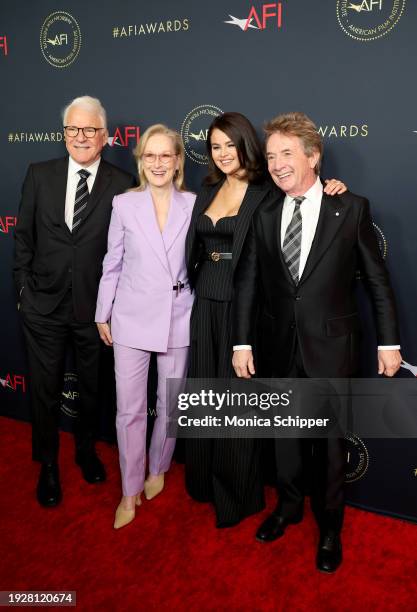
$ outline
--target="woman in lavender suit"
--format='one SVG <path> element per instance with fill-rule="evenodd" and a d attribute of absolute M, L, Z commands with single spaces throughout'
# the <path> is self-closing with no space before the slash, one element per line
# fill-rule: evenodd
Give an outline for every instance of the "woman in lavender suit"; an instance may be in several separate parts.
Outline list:
<path fill-rule="evenodd" d="M 188 283 L 184 253 L 185 241 L 195 198 L 194 194 L 184 191 L 184 151 L 180 135 L 160 123 L 147 129 L 142 136 L 135 151 L 141 186 L 114 198 L 108 241 L 108 250 L 103 263 L 103 273 L 100 284 L 95 318 L 102 341 L 114 349 L 117 397 L 117 415 L 116 422 L 122 481 L 123 497 L 116 511 L 114 527 L 119 528 L 134 520 L 142 489 L 149 500 L 163 490 L 164 474 L 169 468 L 176 440 L 167 436 L 166 378 L 185 378 L 188 363 L 189 325 L 193 298 Z M 147 381 L 150 355 L 156 351 L 158 372 L 157 411 L 149 452 L 149 475 L 145 481 L 147 405 Z"/>

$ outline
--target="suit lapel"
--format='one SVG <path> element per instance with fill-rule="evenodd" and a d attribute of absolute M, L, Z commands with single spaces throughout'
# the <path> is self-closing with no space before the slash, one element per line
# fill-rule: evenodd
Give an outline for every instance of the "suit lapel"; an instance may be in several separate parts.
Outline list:
<path fill-rule="evenodd" d="M 185 202 L 180 193 L 173 189 L 172 197 L 167 220 L 162 235 L 166 253 L 167 253 L 175 241 L 182 229 L 188 218 L 187 209 Z"/>
<path fill-rule="evenodd" d="M 279 274 L 279 265 L 289 284 L 294 285 L 294 280 L 293 280 L 283 257 L 281 247 L 281 226 L 285 193 L 281 192 L 277 192 L 275 200 L 271 201 L 270 205 L 262 211 L 262 227 L 265 244 L 270 254 L 271 260 L 277 262 L 277 268 L 276 273 Z"/>
<path fill-rule="evenodd" d="M 187 267 L 190 274 L 197 262 L 194 258 L 196 249 L 196 234 L 197 224 L 199 217 L 208 207 L 223 184 L 224 180 L 222 180 L 213 186 L 204 186 L 197 197 L 193 210 L 190 226 L 186 238 L 186 257 Z"/>
<path fill-rule="evenodd" d="M 277 213 L 276 226 L 274 226 L 274 233 L 275 243 L 277 247 L 280 264 L 287 279 L 292 285 L 296 285 L 291 275 L 287 264 L 284 259 L 281 246 L 281 228 L 283 209 L 285 198 L 285 193 L 283 193 L 279 203 L 279 207 Z"/>
<path fill-rule="evenodd" d="M 299 284 L 305 282 L 330 246 L 332 242 L 343 223 L 346 218 L 346 207 L 341 205 L 338 197 L 323 194 L 317 227 L 308 258 L 300 280 Z"/>
<path fill-rule="evenodd" d="M 80 230 L 88 217 L 97 205 L 111 182 L 111 168 L 102 160 L 101 160 L 94 183 L 93 188 L 90 194 L 85 212 L 82 217 L 80 228 Z"/>
<path fill-rule="evenodd" d="M 237 219 L 236 228 L 233 237 L 233 246 L 232 250 L 233 254 L 232 267 L 235 268 L 239 259 L 247 233 L 250 222 L 254 212 L 260 203 L 271 190 L 271 185 L 269 182 L 261 185 L 249 185 L 241 205 Z M 209 206 L 224 183 L 224 179 L 209 188 L 206 197 L 197 198 L 193 213 L 189 231 L 187 237 L 187 261 L 190 265 L 192 247 L 195 242 L 196 227 L 198 218 Z"/>
<path fill-rule="evenodd" d="M 65 221 L 65 207 L 68 172 L 68 157 L 57 160 L 55 168 L 55 172 L 51 175 L 50 181 L 52 182 L 51 186 L 51 192 L 55 195 L 53 200 L 56 217 L 63 230 L 71 236 L 71 233 Z"/>
<path fill-rule="evenodd" d="M 271 189 L 270 184 L 263 184 L 261 185 L 249 185 L 241 205 L 237 219 L 236 228 L 233 237 L 233 246 L 232 250 L 233 254 L 232 267 L 235 268 L 240 257 L 243 246 L 254 211 Z"/>
<path fill-rule="evenodd" d="M 165 246 L 157 221 L 153 202 L 150 191 L 151 190 L 147 189 L 142 192 L 138 192 L 138 196 L 139 196 L 136 209 L 136 218 L 150 246 L 155 253 L 166 270 L 170 273 Z M 171 214 L 171 210 L 170 209 L 169 216 Z M 172 208 L 172 201 L 170 208 Z"/>

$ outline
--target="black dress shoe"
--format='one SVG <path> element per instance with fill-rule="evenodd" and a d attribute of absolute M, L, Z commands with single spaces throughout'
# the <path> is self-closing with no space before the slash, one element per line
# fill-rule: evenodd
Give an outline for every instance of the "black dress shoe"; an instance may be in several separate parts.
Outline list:
<path fill-rule="evenodd" d="M 278 538 L 283 536 L 286 528 L 290 524 L 296 524 L 302 521 L 302 515 L 297 515 L 290 518 L 285 517 L 277 513 L 272 513 L 261 525 L 257 531 L 256 536 L 256 540 L 263 542 L 270 542 L 275 540 Z"/>
<path fill-rule="evenodd" d="M 339 534 L 326 533 L 321 536 L 317 553 L 316 563 L 317 569 L 323 572 L 330 573 L 335 572 L 342 562 L 342 546 L 340 536 Z"/>
<path fill-rule="evenodd" d="M 76 463 L 80 466 L 82 473 L 83 477 L 89 484 L 93 484 L 103 482 L 106 480 L 106 474 L 105 469 L 101 461 L 98 457 L 95 452 L 89 452 L 91 453 L 79 455 L 81 454 L 76 454 Z"/>
<path fill-rule="evenodd" d="M 241 521 L 241 519 L 235 519 L 237 520 L 223 521 L 218 521 L 216 524 L 216 528 L 221 529 L 227 528 L 231 528 L 238 525 Z"/>
<path fill-rule="evenodd" d="M 57 464 L 53 463 L 48 464 L 43 463 L 41 467 L 36 493 L 38 502 L 45 507 L 52 507 L 58 505 L 62 498 L 62 492 L 59 479 L 59 472 Z"/>

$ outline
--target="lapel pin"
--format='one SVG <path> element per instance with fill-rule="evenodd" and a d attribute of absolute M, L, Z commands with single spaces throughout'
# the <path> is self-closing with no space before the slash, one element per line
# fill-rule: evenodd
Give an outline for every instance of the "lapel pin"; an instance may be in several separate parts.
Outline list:
<path fill-rule="evenodd" d="M 338 212 L 336 212 L 335 215 L 338 216 L 341 214 Z"/>

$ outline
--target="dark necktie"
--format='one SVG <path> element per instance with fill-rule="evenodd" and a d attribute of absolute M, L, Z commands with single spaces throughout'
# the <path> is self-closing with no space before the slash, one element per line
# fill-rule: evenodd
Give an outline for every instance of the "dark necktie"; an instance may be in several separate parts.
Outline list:
<path fill-rule="evenodd" d="M 298 284 L 299 278 L 299 269 L 301 249 L 302 225 L 302 220 L 300 206 L 305 197 L 294 197 L 295 206 L 292 218 L 286 230 L 282 248 L 283 256 L 292 277 L 295 283 Z"/>
<path fill-rule="evenodd" d="M 72 231 L 76 230 L 78 226 L 79 226 L 83 216 L 83 212 L 86 208 L 89 196 L 88 186 L 87 183 L 87 179 L 90 175 L 89 171 L 83 169 L 78 171 L 80 178 L 77 186 L 75 198 L 73 217 Z"/>

